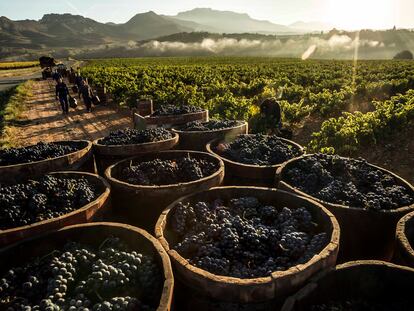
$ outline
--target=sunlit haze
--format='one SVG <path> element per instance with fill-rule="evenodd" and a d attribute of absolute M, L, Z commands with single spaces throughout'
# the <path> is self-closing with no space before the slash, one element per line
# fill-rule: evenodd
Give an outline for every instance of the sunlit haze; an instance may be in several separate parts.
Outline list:
<path fill-rule="evenodd" d="M 254 18 L 266 20 L 276 23 L 287 25 L 299 21 L 315 21 L 328 23 L 338 28 L 347 29 L 372 28 L 380 29 L 389 28 L 395 26 L 409 28 L 414 27 L 414 22 L 412 18 L 412 12 L 414 12 L 414 0 L 292 0 L 288 1 L 280 0 L 260 0 L 256 1 L 246 0 L 212 0 L 202 1 L 198 0 L 188 1 L 172 0 L 168 1 L 132 0 L 69 0 L 61 1 L 39 0 L 35 1 L 19 0 L 10 1 L 6 0 L 0 0 L 0 14 L 13 19 L 40 19 L 44 13 L 67 13 L 78 14 L 92 18 L 102 22 L 113 22 L 120 23 L 125 22 L 135 14 L 152 10 L 159 14 L 174 15 L 181 11 L 190 10 L 197 7 L 208 7 L 219 10 L 229 10 L 248 14 Z"/>
<path fill-rule="evenodd" d="M 398 24 L 397 17 L 397 5 L 398 1 L 390 0 L 349 0 L 343 1 L 333 0 L 329 0 L 326 9 L 326 17 L 328 21 L 337 27 L 343 29 L 359 29 L 363 28 L 376 29 L 390 28 L 394 25 Z"/>

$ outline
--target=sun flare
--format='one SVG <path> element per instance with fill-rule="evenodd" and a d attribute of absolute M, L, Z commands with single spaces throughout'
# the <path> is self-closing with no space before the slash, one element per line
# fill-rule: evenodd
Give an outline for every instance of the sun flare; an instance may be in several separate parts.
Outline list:
<path fill-rule="evenodd" d="M 327 16 L 330 22 L 344 29 L 380 29 L 389 28 L 394 25 L 394 11 L 395 7 L 393 4 L 393 0 L 329 0 Z"/>

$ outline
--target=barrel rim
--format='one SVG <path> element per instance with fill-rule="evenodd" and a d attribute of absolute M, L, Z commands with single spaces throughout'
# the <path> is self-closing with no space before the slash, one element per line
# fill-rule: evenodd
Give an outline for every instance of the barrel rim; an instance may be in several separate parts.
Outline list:
<path fill-rule="evenodd" d="M 18 232 L 26 231 L 53 223 L 63 223 L 65 219 L 66 219 L 86 211 L 101 201 L 106 201 L 110 195 L 111 187 L 109 183 L 105 179 L 98 175 L 87 172 L 69 171 L 58 171 L 45 174 L 48 175 L 74 175 L 80 177 L 86 175 L 90 176 L 92 178 L 96 178 L 96 182 L 97 181 L 101 182 L 104 187 L 104 191 L 94 200 L 83 206 L 82 207 L 71 212 L 54 218 L 48 219 L 23 226 L 8 229 L 4 230 L 0 230 L 0 236 L 11 234 Z"/>
<path fill-rule="evenodd" d="M 409 222 L 413 225 L 414 225 L 414 211 L 412 212 L 407 214 L 403 217 L 401 218 L 397 224 L 396 231 L 396 237 L 397 243 L 399 250 L 403 252 L 404 259 L 408 258 L 412 261 L 408 264 L 413 264 L 414 266 L 414 248 L 413 246 L 408 239 L 407 234 L 407 226 Z"/>
<path fill-rule="evenodd" d="M 158 190 L 163 189 L 173 189 L 178 187 L 195 185 L 218 177 L 224 172 L 224 164 L 222 160 L 216 156 L 213 155 L 206 152 L 195 151 L 189 150 L 168 150 L 164 151 L 160 151 L 155 153 L 148 154 L 138 155 L 119 161 L 112 165 L 108 167 L 105 171 L 105 176 L 107 180 L 111 183 L 115 184 L 120 185 L 127 188 L 134 189 Z M 217 171 L 210 175 L 193 181 L 164 185 L 154 185 L 150 186 L 146 185 L 137 185 L 128 183 L 124 181 L 118 179 L 112 176 L 112 170 L 117 166 L 124 162 L 132 161 L 141 157 L 146 156 L 153 156 L 154 160 L 158 154 L 169 154 L 167 153 L 176 154 L 182 154 L 186 153 L 191 155 L 192 154 L 200 154 L 207 155 L 213 158 L 218 161 L 219 167 Z"/>
<path fill-rule="evenodd" d="M 201 111 L 188 113 L 175 115 L 176 114 L 158 116 L 154 116 L 150 115 L 146 116 L 140 116 L 147 120 L 161 120 L 165 118 L 182 117 L 186 116 L 201 115 L 202 115 L 209 112 L 208 111 L 207 109 L 202 109 Z M 136 113 L 134 113 L 138 115 L 140 114 Z"/>
<path fill-rule="evenodd" d="M 220 143 L 225 142 L 223 139 L 219 138 L 220 139 L 215 139 L 207 143 L 206 148 L 208 152 L 215 155 L 219 157 L 226 163 L 228 163 L 235 166 L 239 166 L 244 168 L 257 169 L 270 169 L 268 168 L 276 169 L 282 165 L 283 164 L 294 159 L 297 159 L 305 154 L 306 154 L 305 149 L 304 147 L 293 141 L 281 137 L 277 137 L 284 142 L 297 147 L 301 153 L 301 155 L 287 161 L 278 164 L 268 165 L 259 165 L 247 164 L 239 162 L 234 161 L 227 158 L 214 151 L 213 146 L 215 146 L 215 147 Z M 245 135 L 252 136 L 256 134 L 240 134 Z M 266 135 L 264 136 L 268 136 L 270 135 Z"/>
<path fill-rule="evenodd" d="M 8 251 L 24 243 L 30 243 L 48 236 L 56 232 L 61 232 L 75 230 L 78 228 L 111 227 L 122 228 L 134 232 L 150 242 L 154 248 L 155 251 L 160 257 L 162 264 L 164 280 L 164 284 L 160 299 L 160 303 L 156 310 L 159 311 L 166 311 L 170 309 L 170 305 L 172 300 L 174 281 L 171 263 L 167 253 L 159 242 L 145 230 L 127 224 L 112 222 L 95 222 L 91 223 L 77 224 L 45 232 L 39 235 L 34 236 L 17 242 L 0 249 L 0 254 Z"/>
<path fill-rule="evenodd" d="M 186 135 L 187 134 L 199 134 L 213 133 L 227 131 L 235 129 L 241 128 L 248 125 L 248 122 L 247 122 L 243 120 L 232 120 L 238 122 L 238 124 L 234 126 L 220 129 L 209 130 L 205 131 L 191 131 L 179 130 L 180 126 L 176 126 L 171 129 L 172 132 L 177 133 L 182 135 L 182 134 Z"/>
<path fill-rule="evenodd" d="M 96 139 L 92 142 L 95 151 L 99 151 L 99 150 L 104 148 L 106 149 L 110 149 L 115 150 L 124 148 L 125 146 L 132 147 L 138 147 L 142 146 L 142 147 L 155 145 L 155 144 L 159 143 L 174 142 L 176 139 L 178 143 L 179 136 L 177 133 L 173 133 L 172 132 L 173 136 L 172 138 L 149 142 L 137 144 L 133 144 L 115 145 L 108 145 L 100 144 L 99 141 L 106 137 L 103 137 Z"/>
<path fill-rule="evenodd" d="M 389 262 L 377 260 L 357 260 L 344 263 L 333 267 L 329 270 L 318 273 L 315 276 L 311 277 L 309 281 L 305 286 L 295 293 L 289 296 L 285 301 L 280 311 L 292 311 L 295 305 L 297 300 L 308 295 L 312 291 L 318 286 L 317 283 L 324 278 L 327 274 L 334 273 L 338 271 L 343 271 L 357 267 L 375 267 L 379 268 L 384 266 L 388 268 L 395 269 L 402 271 L 410 272 L 414 273 L 414 269 L 410 267 L 399 265 Z"/>
<path fill-rule="evenodd" d="M 85 154 L 89 152 L 91 150 L 92 146 L 92 142 L 87 140 L 69 140 L 65 141 L 55 141 L 50 143 L 56 143 L 56 144 L 68 142 L 83 142 L 87 143 L 86 146 L 80 149 L 75 151 L 58 157 L 50 158 L 42 160 L 30 162 L 21 163 L 17 164 L 1 166 L 0 164 L 0 171 L 3 169 L 7 169 L 20 167 L 27 166 L 36 165 L 40 163 L 44 163 L 48 161 L 53 161 L 65 158 L 67 158 L 72 155 L 86 151 Z M 36 145 L 34 144 L 35 145 L 30 145 L 32 146 Z"/>
<path fill-rule="evenodd" d="M 282 164 L 276 171 L 276 185 L 279 189 L 280 185 L 281 185 L 290 192 L 296 193 L 301 196 L 307 197 L 314 200 L 323 205 L 329 208 L 338 208 L 361 212 L 362 213 L 375 213 L 392 214 L 405 213 L 414 210 L 414 203 L 410 205 L 400 207 L 396 209 L 390 210 L 383 210 L 375 211 L 358 207 L 348 206 L 345 205 L 327 202 L 306 193 L 291 185 L 282 179 L 285 168 L 292 163 L 301 159 L 315 155 L 315 153 L 311 154 L 305 154 L 297 158 L 292 159 Z M 392 176 L 403 184 L 414 193 L 414 186 L 407 181 L 401 177 L 390 171 L 386 169 L 367 162 L 368 165 Z M 339 156 L 342 158 L 347 158 L 345 157 Z"/>
<path fill-rule="evenodd" d="M 206 280 L 210 282 L 216 282 L 225 283 L 227 286 L 234 285 L 244 286 L 256 284 L 264 284 L 269 285 L 278 280 L 292 275 L 298 272 L 309 269 L 312 265 L 330 256 L 331 253 L 337 251 L 339 246 L 340 232 L 339 223 L 333 214 L 321 204 L 311 199 L 278 189 L 262 187 L 238 186 L 228 186 L 224 187 L 214 187 L 204 191 L 196 192 L 180 198 L 176 200 L 166 207 L 158 219 L 155 229 L 155 236 L 171 257 L 173 261 L 185 268 L 190 270 L 191 273 L 196 275 L 197 278 Z M 169 243 L 164 234 L 167 224 L 168 216 L 172 209 L 180 202 L 200 194 L 217 190 L 241 190 L 247 188 L 260 191 L 265 191 L 284 194 L 289 196 L 296 197 L 309 202 L 319 208 L 327 217 L 330 221 L 332 228 L 331 236 L 328 244 L 317 254 L 316 254 L 304 264 L 300 264 L 283 271 L 273 271 L 269 276 L 256 278 L 245 278 L 247 279 L 218 275 L 192 265 L 176 251 L 170 248 Z"/>

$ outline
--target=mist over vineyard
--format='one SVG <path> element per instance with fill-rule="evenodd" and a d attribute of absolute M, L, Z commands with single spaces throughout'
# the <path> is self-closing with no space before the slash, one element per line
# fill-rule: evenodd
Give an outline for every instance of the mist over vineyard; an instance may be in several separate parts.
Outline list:
<path fill-rule="evenodd" d="M 394 42 L 379 39 L 361 38 L 354 33 L 338 33 L 328 35 L 315 35 L 278 37 L 270 36 L 264 38 L 258 35 L 256 39 L 240 36 L 236 39 L 230 35 L 223 35 L 219 38 L 212 36 L 196 38 L 193 42 L 173 41 L 179 36 L 173 36 L 140 42 L 130 42 L 126 45 L 104 46 L 79 53 L 81 57 L 89 58 L 114 57 L 170 56 L 255 56 L 278 57 L 290 57 L 306 59 L 310 58 L 329 59 L 353 59 L 358 49 L 358 59 L 390 59 L 403 48 L 414 49 L 414 36 L 409 32 L 413 39 L 405 41 L 404 47 L 399 46 Z M 182 34 L 183 37 L 191 34 Z"/>
<path fill-rule="evenodd" d="M 207 9 L 196 9 L 174 16 L 165 16 L 150 12 L 137 14 L 124 24 L 102 23 L 79 15 L 65 14 L 46 14 L 39 20 L 14 21 L 0 16 L 0 43 L 0 59 L 9 60 L 32 60 L 46 53 L 52 54 L 56 57 L 97 58 L 124 57 L 177 56 L 255 56 L 327 59 L 391 59 L 398 53 L 404 50 L 414 50 L 414 31 L 403 29 L 344 31 L 322 23 L 299 23 L 287 26 L 256 20 L 245 14 Z M 229 24 L 227 20 L 235 20 Z"/>

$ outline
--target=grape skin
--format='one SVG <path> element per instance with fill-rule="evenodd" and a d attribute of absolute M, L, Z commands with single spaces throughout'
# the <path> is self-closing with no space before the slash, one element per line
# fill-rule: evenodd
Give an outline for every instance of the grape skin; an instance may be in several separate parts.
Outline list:
<path fill-rule="evenodd" d="M 323 249 L 329 241 L 327 232 L 318 232 L 319 226 L 313 222 L 311 213 L 305 208 L 291 209 L 287 207 L 278 207 L 262 204 L 256 197 L 241 197 L 231 199 L 226 202 L 220 201 L 206 202 L 202 201 L 191 204 L 178 203 L 174 208 L 169 219 L 172 230 L 177 234 L 178 242 L 173 248 L 193 265 L 215 274 L 243 278 L 252 278 L 268 276 L 272 272 L 285 270 L 300 263 L 306 262 Z"/>
<path fill-rule="evenodd" d="M 85 143 L 70 141 L 66 141 L 68 142 L 48 143 L 40 142 L 35 145 L 19 148 L 11 148 L 0 150 L 0 166 L 14 165 L 18 164 L 27 163 L 49 159 L 55 158 L 75 152 L 85 147 Z"/>
<path fill-rule="evenodd" d="M 129 129 L 125 129 L 113 131 L 107 136 L 99 140 L 98 143 L 104 145 L 126 145 L 147 143 L 152 142 L 156 142 L 166 140 L 173 138 L 173 134 L 167 130 L 160 128 L 154 129 L 147 129 L 143 130 Z"/>
<path fill-rule="evenodd" d="M 292 166 L 288 166 L 283 174 L 283 180 L 302 191 L 326 202 L 377 211 L 384 210 L 391 210 L 410 205 L 414 203 L 414 195 L 405 187 L 397 185 L 395 178 L 391 175 L 369 166 L 365 160 L 340 157 L 335 155 L 316 154 L 298 160 Z"/>
<path fill-rule="evenodd" d="M 215 173 L 219 168 L 218 164 L 202 159 L 196 159 L 187 154 L 187 156 L 171 160 L 166 160 L 156 159 L 149 161 L 139 163 L 133 166 L 126 167 L 122 170 L 121 179 L 131 184 L 142 185 L 165 185 L 198 180 L 211 175 Z"/>
<path fill-rule="evenodd" d="M 268 136 L 260 134 L 255 134 L 253 135 L 240 135 L 232 142 L 224 145 L 224 150 L 220 151 L 221 155 L 230 160 L 245 164 L 265 166 L 266 165 L 276 165 L 301 155 L 303 152 L 296 146 L 286 143 L 276 136 Z"/>
<path fill-rule="evenodd" d="M 134 310 L 151 311 L 156 310 L 162 289 L 162 274 L 153 257 L 130 250 L 119 238 L 110 237 L 101 243 L 100 248 L 95 248 L 75 242 L 67 242 L 61 250 L 57 250 L 41 258 L 36 258 L 24 265 L 10 269 L 0 280 L 0 309 L 12 311 L 29 310 L 62 310 L 73 311 L 77 310 L 90 311 Z"/>
<path fill-rule="evenodd" d="M 78 178 L 62 178 L 58 176 L 51 175 L 47 175 L 39 180 L 31 180 L 27 182 L 13 185 L 0 187 L 0 230 L 4 230 L 30 224 L 64 215 L 80 208 L 95 200 L 99 195 L 96 187 L 84 177 Z"/>

